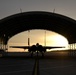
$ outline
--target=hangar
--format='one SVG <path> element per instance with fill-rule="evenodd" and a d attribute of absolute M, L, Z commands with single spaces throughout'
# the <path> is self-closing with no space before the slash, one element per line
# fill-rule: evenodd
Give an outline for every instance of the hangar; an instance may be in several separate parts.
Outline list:
<path fill-rule="evenodd" d="M 69 44 L 76 43 L 76 20 L 73 19 L 63 15 L 55 13 L 42 11 L 31 11 L 29 12 L 24 12 L 15 14 L 4 18 L 0 20 L 0 43 L 2 43 L 6 45 L 8 41 L 10 38 L 18 33 L 28 30 L 35 29 L 41 29 L 50 30 L 58 33 L 62 35 L 67 38 L 67 39 L 69 43 Z"/>

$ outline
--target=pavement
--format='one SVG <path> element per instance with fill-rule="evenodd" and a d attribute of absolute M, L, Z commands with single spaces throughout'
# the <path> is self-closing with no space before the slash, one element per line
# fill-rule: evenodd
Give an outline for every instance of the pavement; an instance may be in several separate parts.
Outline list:
<path fill-rule="evenodd" d="M 40 61 L 39 66 L 40 70 L 40 74 L 43 75 L 76 75 L 76 60 L 74 59 L 43 59 L 41 60 Z"/>
<path fill-rule="evenodd" d="M 34 60 L 32 59 L 16 58 L 0 58 L 0 75 L 32 75 L 32 72 L 34 64 Z"/>
<path fill-rule="evenodd" d="M 76 58 L 68 58 L 64 57 L 66 58 L 62 57 L 54 57 L 56 58 L 51 57 L 47 58 L 49 57 L 43 57 L 45 58 L 40 57 L 38 58 L 39 60 L 39 75 L 76 75 Z M 31 57 L 26 58 L 28 57 L 3 57 L 5 58 L 0 58 L 0 75 L 32 75 L 33 73 L 33 69 L 35 65 L 35 61 L 36 57 L 31 58 Z"/>

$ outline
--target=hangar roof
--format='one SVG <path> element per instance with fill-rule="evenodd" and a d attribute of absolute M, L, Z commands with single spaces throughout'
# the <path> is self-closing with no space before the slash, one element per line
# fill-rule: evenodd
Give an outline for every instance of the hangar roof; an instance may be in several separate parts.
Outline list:
<path fill-rule="evenodd" d="M 44 29 L 53 31 L 58 33 L 62 35 L 68 39 L 69 43 L 75 43 L 76 41 L 76 20 L 70 18 L 63 15 L 62 15 L 55 13 L 50 12 L 38 11 L 33 11 L 29 12 L 24 12 L 15 14 L 7 17 L 0 20 L 0 37 L 3 37 L 5 35 L 7 39 L 7 37 L 11 37 L 18 33 L 20 33 L 20 32 L 32 29 Z"/>

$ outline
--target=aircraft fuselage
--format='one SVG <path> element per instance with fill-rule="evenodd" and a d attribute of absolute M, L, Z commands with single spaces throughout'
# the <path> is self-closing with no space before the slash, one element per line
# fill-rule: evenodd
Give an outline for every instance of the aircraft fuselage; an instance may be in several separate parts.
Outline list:
<path fill-rule="evenodd" d="M 36 45 L 32 45 L 29 49 L 29 52 L 33 51 L 34 52 L 38 51 L 41 52 L 45 52 L 46 50 L 41 44 L 40 46 L 38 42 Z"/>

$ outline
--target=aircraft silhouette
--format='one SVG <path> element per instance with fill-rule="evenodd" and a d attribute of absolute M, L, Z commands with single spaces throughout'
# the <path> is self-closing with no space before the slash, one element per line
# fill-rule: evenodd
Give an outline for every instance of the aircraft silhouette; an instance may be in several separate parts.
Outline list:
<path fill-rule="evenodd" d="M 30 46 L 30 38 L 28 36 L 28 46 L 10 46 L 10 48 L 21 48 L 25 50 L 26 49 L 28 49 L 28 52 L 32 53 L 31 54 L 32 57 L 33 55 L 33 53 L 36 52 L 38 56 L 38 52 L 39 52 L 43 55 L 41 56 L 44 56 L 44 52 L 45 53 L 47 49 L 58 48 L 65 48 L 61 46 L 60 47 L 58 46 L 46 46 L 46 36 L 45 37 L 45 41 L 44 39 L 45 45 L 45 46 L 43 46 L 38 43 L 35 44 L 37 45 L 34 45 Z M 29 30 L 28 32 L 30 32 Z M 46 35 L 46 31 L 45 34 Z"/>
<path fill-rule="evenodd" d="M 31 54 L 32 57 L 33 55 L 34 54 L 32 53 L 37 52 L 37 56 L 39 51 L 42 55 L 43 56 L 44 56 L 44 52 L 45 53 L 47 49 L 58 48 L 62 48 L 64 47 L 54 46 L 43 46 L 38 43 L 35 44 L 37 45 L 27 46 L 9 46 L 12 48 L 23 48 L 24 50 L 27 49 L 28 49 L 28 50 Z"/>

